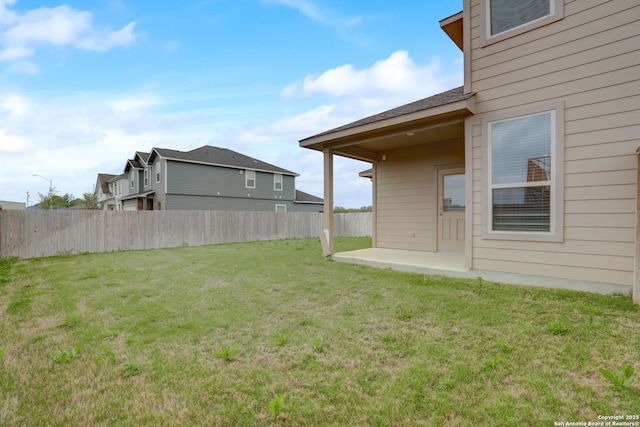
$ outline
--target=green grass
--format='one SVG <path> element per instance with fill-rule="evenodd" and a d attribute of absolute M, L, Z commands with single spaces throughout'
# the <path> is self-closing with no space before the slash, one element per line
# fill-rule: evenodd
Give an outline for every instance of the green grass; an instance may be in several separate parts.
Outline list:
<path fill-rule="evenodd" d="M 616 373 L 619 366 L 640 366 L 640 310 L 627 295 L 606 296 L 558 290 L 500 285 L 487 282 L 399 273 L 325 261 L 317 239 L 306 239 L 55 257 L 13 262 L 1 272 L 0 294 L 0 425 L 41 426 L 93 425 L 140 426 L 172 425 L 259 426 L 386 426 L 553 425 L 554 421 L 597 421 L 597 415 L 640 414 L 640 381 L 636 379 L 627 387 L 615 387 L 600 369 Z M 370 247 L 370 239 L 342 238 L 335 242 L 338 251 Z"/>

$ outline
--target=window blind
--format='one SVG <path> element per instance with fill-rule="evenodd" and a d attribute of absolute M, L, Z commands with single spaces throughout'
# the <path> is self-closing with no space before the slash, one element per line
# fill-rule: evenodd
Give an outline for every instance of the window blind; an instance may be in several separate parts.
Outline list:
<path fill-rule="evenodd" d="M 499 122 L 490 125 L 491 139 L 492 229 L 508 231 L 550 231 L 551 169 L 552 164 L 551 149 L 551 112 Z"/>
<path fill-rule="evenodd" d="M 491 35 L 495 35 L 551 14 L 551 9 L 550 0 L 490 0 L 490 11 Z"/>

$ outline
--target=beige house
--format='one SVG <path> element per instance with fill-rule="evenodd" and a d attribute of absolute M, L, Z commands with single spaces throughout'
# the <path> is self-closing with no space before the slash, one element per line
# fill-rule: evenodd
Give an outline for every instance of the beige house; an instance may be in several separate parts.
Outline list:
<path fill-rule="evenodd" d="M 464 53 L 464 86 L 301 140 L 302 147 L 323 151 L 325 167 L 325 213 L 331 212 L 333 204 L 333 155 L 337 155 L 372 162 L 374 220 L 373 249 L 357 253 L 333 254 L 331 215 L 325 215 L 325 253 L 337 260 L 378 262 L 439 268 L 441 272 L 467 277 L 483 276 L 490 280 L 607 292 L 634 290 L 634 299 L 640 302 L 636 233 L 638 173 L 636 151 L 640 143 L 640 2 L 627 0 L 531 0 L 523 3 L 504 0 L 463 0 L 463 11 L 439 22 L 441 27 Z"/>

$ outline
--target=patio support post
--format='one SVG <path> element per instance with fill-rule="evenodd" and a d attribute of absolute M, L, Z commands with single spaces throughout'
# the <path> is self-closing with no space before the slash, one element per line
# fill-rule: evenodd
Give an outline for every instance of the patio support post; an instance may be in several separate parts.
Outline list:
<path fill-rule="evenodd" d="M 634 269 L 633 298 L 634 303 L 640 304 L 640 147 L 636 151 L 636 155 L 638 160 L 637 177 L 637 188 L 636 201 L 637 205 L 636 210 L 636 223 L 635 246 Z"/>
<path fill-rule="evenodd" d="M 323 229 L 320 235 L 323 251 L 323 255 L 327 257 L 335 254 L 333 242 L 334 231 L 333 220 L 333 211 L 334 207 L 333 194 L 333 150 L 328 148 L 323 149 L 324 161 L 324 201 L 323 224 Z"/>

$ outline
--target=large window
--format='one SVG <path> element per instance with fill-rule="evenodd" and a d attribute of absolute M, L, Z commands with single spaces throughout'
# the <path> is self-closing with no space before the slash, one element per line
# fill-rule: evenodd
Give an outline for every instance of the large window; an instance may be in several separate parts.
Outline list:
<path fill-rule="evenodd" d="M 558 113 L 555 109 L 514 117 L 487 121 L 485 127 L 487 135 L 487 178 L 488 182 L 487 213 L 486 217 L 488 237 L 532 238 L 536 240 L 561 240 L 562 210 L 562 125 L 558 123 Z"/>
<path fill-rule="evenodd" d="M 482 41 L 486 44 L 519 34 L 555 21 L 563 18 L 563 0 L 483 0 L 481 3 L 484 18 L 483 22 Z"/>
<path fill-rule="evenodd" d="M 246 188 L 255 188 L 256 184 L 256 172 L 252 170 L 246 170 L 245 173 L 245 184 Z"/>

